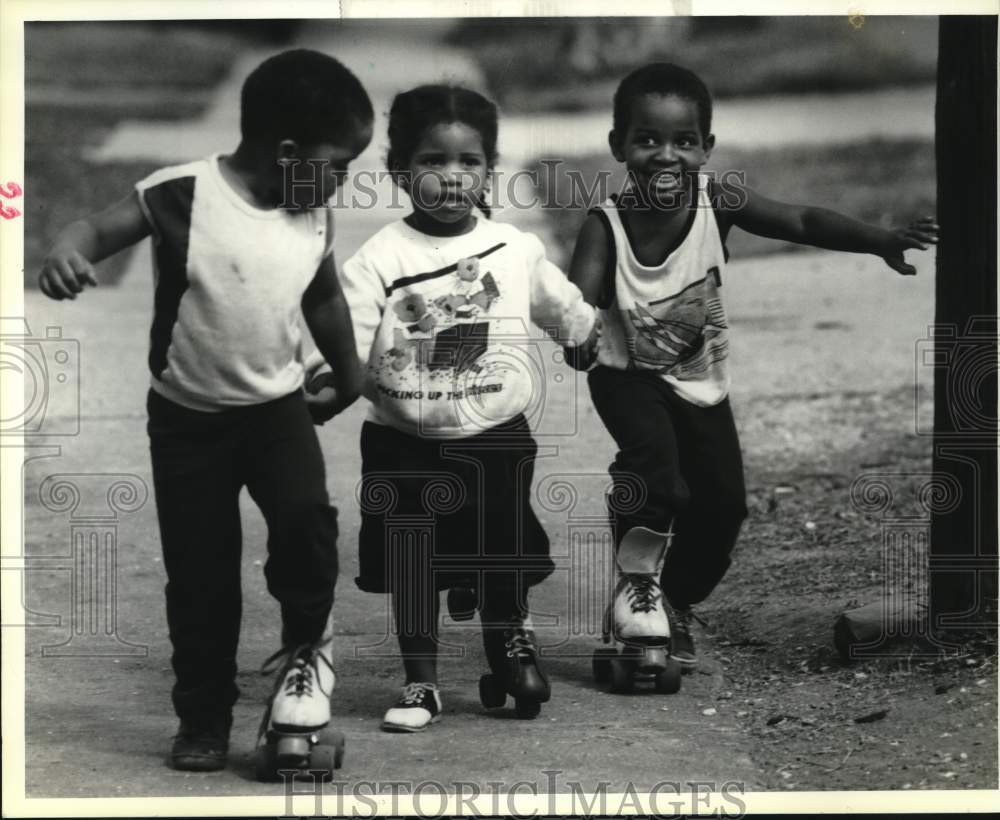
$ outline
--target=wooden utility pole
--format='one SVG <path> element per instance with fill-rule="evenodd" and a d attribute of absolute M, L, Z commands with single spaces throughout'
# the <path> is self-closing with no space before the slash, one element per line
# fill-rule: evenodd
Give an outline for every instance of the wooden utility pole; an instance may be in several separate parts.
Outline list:
<path fill-rule="evenodd" d="M 997 370 L 997 16 L 942 16 L 940 20 L 936 117 L 937 209 L 941 232 L 937 255 L 935 323 L 930 361 L 918 361 L 917 366 L 934 368 L 934 477 L 942 489 L 932 508 L 930 552 L 930 630 L 940 638 L 955 630 L 996 628 L 997 562 Z"/>
<path fill-rule="evenodd" d="M 998 355 L 997 332 L 997 16 L 944 16 L 940 17 L 936 119 L 937 215 L 941 231 L 937 255 L 935 324 L 929 337 L 916 346 L 921 382 L 934 377 L 934 428 L 918 426 L 918 434 L 933 435 L 932 474 L 919 490 L 921 503 L 930 516 L 929 549 L 922 519 L 899 518 L 883 526 L 884 568 L 902 570 L 907 580 L 929 579 L 929 585 L 906 592 L 888 590 L 881 600 L 839 615 L 834 628 L 834 641 L 844 661 L 887 654 L 893 641 L 909 644 L 911 651 L 934 652 L 954 647 L 954 635 L 971 630 L 997 630 L 998 521 L 997 516 Z"/>

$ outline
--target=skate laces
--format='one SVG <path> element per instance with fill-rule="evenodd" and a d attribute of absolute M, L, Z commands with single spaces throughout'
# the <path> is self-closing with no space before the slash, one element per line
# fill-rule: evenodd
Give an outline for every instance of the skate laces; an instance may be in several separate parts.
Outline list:
<path fill-rule="evenodd" d="M 627 596 L 632 612 L 650 612 L 656 610 L 660 593 L 659 586 L 651 575 L 644 574 L 630 574 L 626 575 L 628 582 Z"/>
<path fill-rule="evenodd" d="M 307 697 L 313 695 L 314 685 L 318 687 L 323 694 L 329 697 L 333 693 L 325 690 L 322 685 L 317 683 L 319 676 L 319 664 L 320 660 L 335 675 L 335 671 L 330 660 L 313 646 L 305 645 L 296 648 L 280 650 L 267 659 L 262 666 L 261 672 L 266 675 L 273 673 L 284 663 L 284 678 L 280 684 L 286 696 Z"/>
<path fill-rule="evenodd" d="M 676 630 L 689 634 L 692 621 L 696 621 L 703 627 L 707 627 L 707 623 L 689 608 L 684 609 L 674 609 L 675 623 Z"/>
<path fill-rule="evenodd" d="M 435 684 L 419 682 L 405 684 L 400 701 L 400 705 L 411 706 L 416 706 L 421 705 L 429 693 L 433 693 L 438 688 Z M 429 695 L 433 698 L 433 694 Z"/>
<path fill-rule="evenodd" d="M 507 649 L 507 657 L 522 656 L 528 655 L 533 656 L 537 650 L 531 635 L 527 631 L 524 627 L 517 626 L 511 629 L 505 642 Z"/>

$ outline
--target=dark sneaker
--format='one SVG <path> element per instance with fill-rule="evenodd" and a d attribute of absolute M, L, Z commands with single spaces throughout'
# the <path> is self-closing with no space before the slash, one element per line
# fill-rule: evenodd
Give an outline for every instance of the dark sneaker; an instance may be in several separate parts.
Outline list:
<path fill-rule="evenodd" d="M 176 769 L 186 771 L 216 771 L 225 767 L 227 758 L 231 720 L 227 718 L 208 719 L 182 719 L 178 733 L 175 737 L 171 753 L 171 765 Z"/>
<path fill-rule="evenodd" d="M 386 712 L 381 728 L 385 731 L 394 732 L 420 732 L 438 720 L 442 709 L 441 699 L 436 684 L 417 682 L 407 684 L 398 702 Z"/>
<path fill-rule="evenodd" d="M 691 632 L 692 621 L 697 619 L 690 608 L 674 610 L 671 638 L 671 655 L 681 666 L 684 671 L 691 671 L 697 664 L 694 642 Z"/>

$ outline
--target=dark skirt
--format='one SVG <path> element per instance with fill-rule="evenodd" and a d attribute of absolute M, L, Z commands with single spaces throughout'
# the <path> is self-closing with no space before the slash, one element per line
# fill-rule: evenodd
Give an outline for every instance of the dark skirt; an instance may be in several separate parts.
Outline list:
<path fill-rule="evenodd" d="M 521 591 L 540 582 L 555 570 L 549 555 L 549 540 L 530 504 L 531 488 L 537 446 L 526 421 L 521 414 L 510 421 L 475 436 L 459 439 L 432 439 L 412 436 L 385 425 L 365 422 L 361 431 L 362 481 L 359 497 L 362 519 L 359 550 L 360 574 L 355 583 L 364 591 L 387 592 L 416 583 L 431 591 L 457 586 Z"/>

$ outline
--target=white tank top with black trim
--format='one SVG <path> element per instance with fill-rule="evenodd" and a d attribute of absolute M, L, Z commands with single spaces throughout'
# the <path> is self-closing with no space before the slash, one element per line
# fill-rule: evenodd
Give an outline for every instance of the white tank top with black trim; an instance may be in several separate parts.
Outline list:
<path fill-rule="evenodd" d="M 611 305 L 598 311 L 603 325 L 597 363 L 618 369 L 653 370 L 672 386 L 680 397 L 698 406 L 713 406 L 728 396 L 730 381 L 728 365 L 729 331 L 720 291 L 726 255 L 706 185 L 699 188 L 698 205 L 683 237 L 660 265 L 650 267 L 638 263 L 615 203 L 609 200 L 599 206 L 611 231 L 615 252 L 614 290 Z"/>

